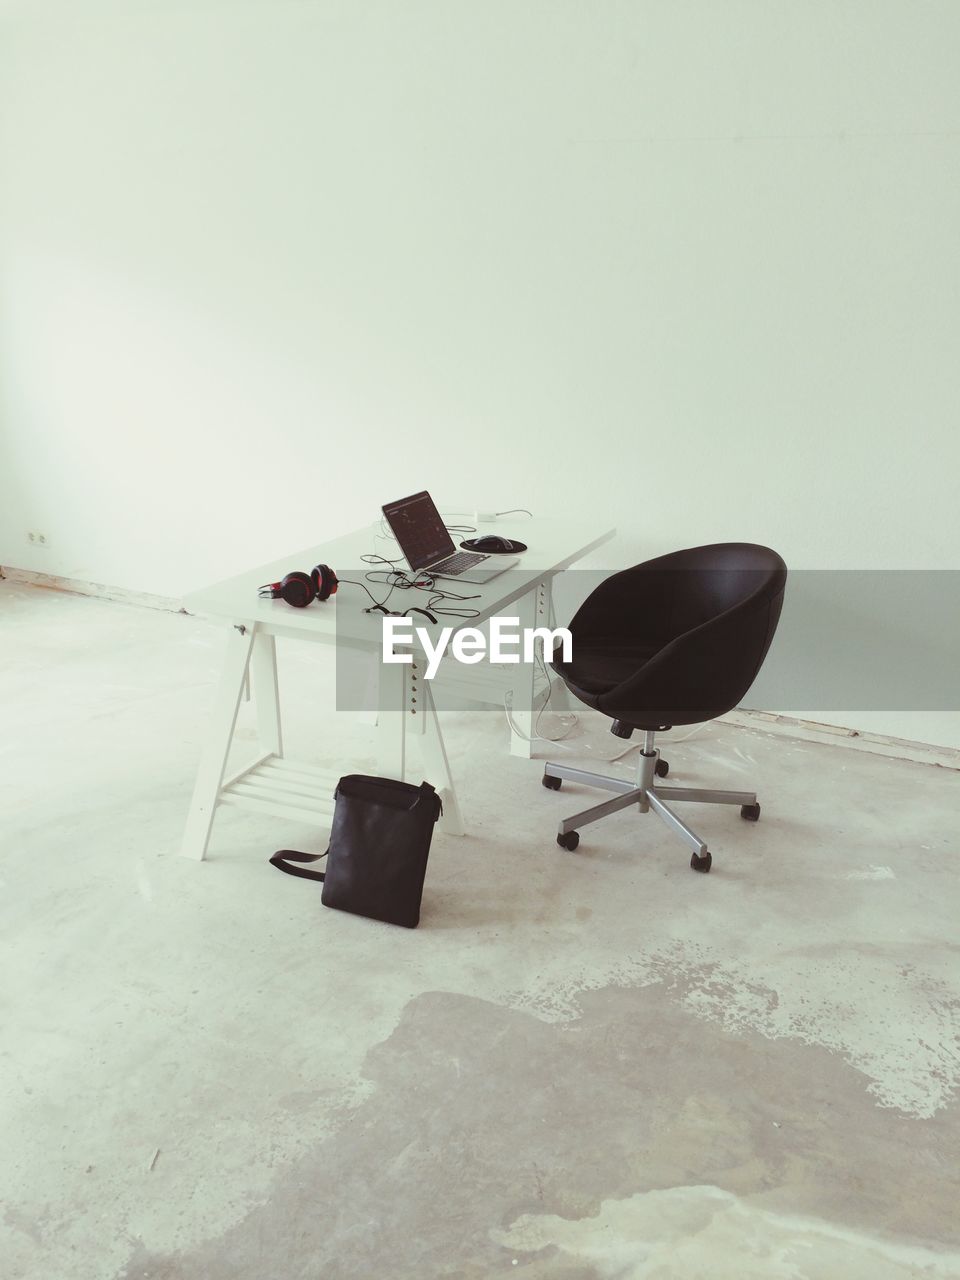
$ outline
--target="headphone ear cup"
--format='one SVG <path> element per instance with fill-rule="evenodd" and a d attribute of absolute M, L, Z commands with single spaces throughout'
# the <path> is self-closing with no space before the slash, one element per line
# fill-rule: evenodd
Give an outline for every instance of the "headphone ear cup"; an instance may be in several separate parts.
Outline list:
<path fill-rule="evenodd" d="M 321 602 L 325 601 L 337 590 L 338 580 L 333 570 L 327 564 L 319 564 L 313 570 L 311 576 L 316 595 Z"/>
<path fill-rule="evenodd" d="M 294 607 L 301 608 L 306 607 L 317 595 L 311 576 L 299 571 L 294 571 L 284 577 L 280 585 L 280 596 L 287 603 Z"/>

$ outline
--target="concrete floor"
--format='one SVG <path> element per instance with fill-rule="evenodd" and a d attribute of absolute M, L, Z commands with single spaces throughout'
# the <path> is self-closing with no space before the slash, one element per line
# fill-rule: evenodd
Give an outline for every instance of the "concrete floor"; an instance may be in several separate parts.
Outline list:
<path fill-rule="evenodd" d="M 206 864 L 176 854 L 219 660 L 220 633 L 199 620 L 0 583 L 2 856 L 0 1272 L 4 1280 L 333 1280 L 350 1277 L 720 1278 L 843 1280 L 960 1276 L 958 773 L 716 724 L 668 751 L 674 781 L 758 789 L 765 812 L 755 827 L 730 810 L 690 807 L 716 861 L 709 877 L 690 872 L 687 853 L 654 818 L 623 813 L 588 831 L 575 855 L 555 847 L 555 822 L 588 792 L 542 790 L 539 764 L 509 757 L 503 717 L 488 711 L 448 718 L 449 744 L 475 835 L 434 841 L 421 928 L 411 933 L 323 910 L 317 886 L 280 876 L 266 861 L 275 846 L 321 847 L 321 832 L 222 810 Z M 319 653 L 280 645 L 289 747 L 324 764 L 372 768 L 368 729 L 328 717 L 331 679 Z M 616 750 L 600 719 L 588 718 L 564 759 Z M 253 741 L 250 707 L 241 734 Z"/>

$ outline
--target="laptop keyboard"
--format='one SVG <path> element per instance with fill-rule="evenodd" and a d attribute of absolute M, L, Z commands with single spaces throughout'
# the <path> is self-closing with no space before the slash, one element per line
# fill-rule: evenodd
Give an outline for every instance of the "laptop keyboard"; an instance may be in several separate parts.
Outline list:
<path fill-rule="evenodd" d="M 487 559 L 487 556 L 470 552 L 459 552 L 429 567 L 427 572 L 437 574 L 456 575 Z"/>

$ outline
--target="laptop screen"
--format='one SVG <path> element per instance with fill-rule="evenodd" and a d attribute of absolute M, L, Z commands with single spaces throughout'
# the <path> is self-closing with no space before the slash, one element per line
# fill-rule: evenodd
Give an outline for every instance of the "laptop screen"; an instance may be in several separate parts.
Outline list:
<path fill-rule="evenodd" d="M 417 571 L 453 553 L 455 549 L 453 541 L 429 493 L 425 491 L 385 505 L 382 510 L 399 545 L 412 570 Z"/>

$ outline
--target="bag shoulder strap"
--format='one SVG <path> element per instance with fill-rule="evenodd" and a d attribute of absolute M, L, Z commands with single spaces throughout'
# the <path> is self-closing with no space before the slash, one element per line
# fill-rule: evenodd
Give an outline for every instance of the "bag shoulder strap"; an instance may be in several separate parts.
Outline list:
<path fill-rule="evenodd" d="M 290 865 L 290 863 L 308 863 L 318 861 L 327 856 L 328 850 L 321 854 L 309 854 L 299 851 L 285 849 L 275 852 L 269 859 L 270 863 L 282 871 L 290 875 L 317 881 L 324 881 L 325 877 L 324 873 Z"/>
<path fill-rule="evenodd" d="M 310 863 L 322 860 L 329 852 L 329 848 L 321 854 L 308 854 L 301 851 L 285 849 L 276 851 L 269 859 L 269 863 L 288 875 L 323 882 L 326 875 L 322 872 L 309 870 L 304 867 L 291 865 L 295 863 Z M 443 812 L 442 802 L 431 784 L 423 781 L 418 789 L 419 793 L 413 807 L 415 808 L 426 796 L 435 798 L 437 806 L 437 816 Z"/>

